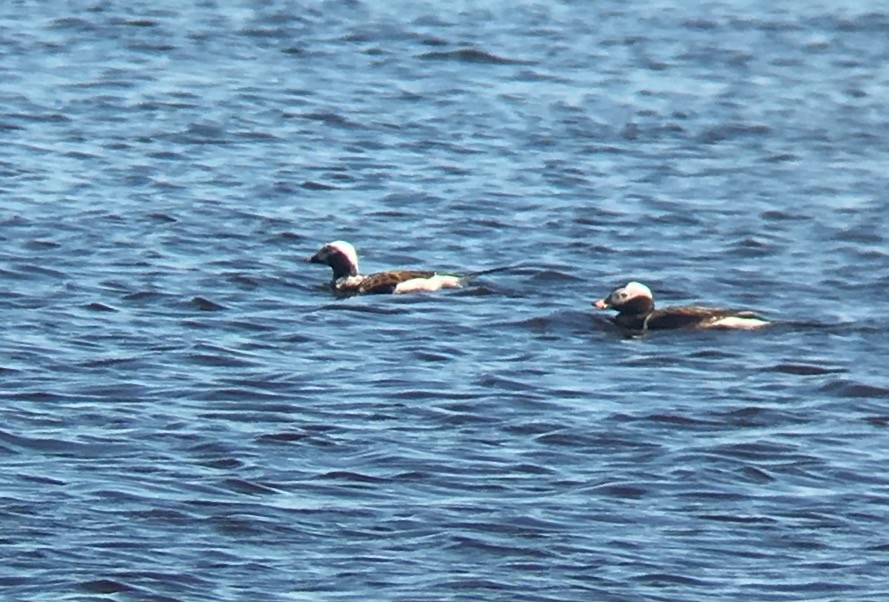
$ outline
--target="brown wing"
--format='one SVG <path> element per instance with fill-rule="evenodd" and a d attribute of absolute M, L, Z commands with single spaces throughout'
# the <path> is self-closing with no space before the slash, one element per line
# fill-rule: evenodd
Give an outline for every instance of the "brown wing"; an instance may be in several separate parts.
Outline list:
<path fill-rule="evenodd" d="M 720 308 L 697 306 L 679 306 L 654 311 L 649 318 L 647 325 L 649 329 L 668 329 L 685 328 L 706 327 L 708 323 L 724 318 L 734 316 L 748 318 L 758 317 L 754 312 Z"/>
<path fill-rule="evenodd" d="M 366 276 L 361 283 L 359 292 L 369 294 L 386 294 L 393 293 L 398 284 L 410 280 L 417 278 L 432 278 L 436 273 L 431 271 L 407 270 L 396 270 L 394 271 L 380 272 Z"/>

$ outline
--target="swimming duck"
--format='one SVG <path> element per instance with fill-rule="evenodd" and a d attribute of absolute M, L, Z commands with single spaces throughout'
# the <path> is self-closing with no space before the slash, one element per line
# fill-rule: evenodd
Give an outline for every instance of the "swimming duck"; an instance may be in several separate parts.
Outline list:
<path fill-rule="evenodd" d="M 467 276 L 441 275 L 433 271 L 407 270 L 393 270 L 364 275 L 359 272 L 357 253 L 353 245 L 345 241 L 340 240 L 326 244 L 317 252 L 305 260 L 310 263 L 327 264 L 333 271 L 331 286 L 335 293 L 344 295 L 365 294 L 397 294 L 422 291 L 434 291 L 444 288 L 460 287 Z"/>
<path fill-rule="evenodd" d="M 598 309 L 613 309 L 618 311 L 618 315 L 613 319 L 616 324 L 625 328 L 637 330 L 680 329 L 751 329 L 764 326 L 770 323 L 750 311 L 742 311 L 730 309 L 698 306 L 677 306 L 655 311 L 652 291 L 642 283 L 632 281 L 615 289 L 606 297 L 592 303 Z"/>

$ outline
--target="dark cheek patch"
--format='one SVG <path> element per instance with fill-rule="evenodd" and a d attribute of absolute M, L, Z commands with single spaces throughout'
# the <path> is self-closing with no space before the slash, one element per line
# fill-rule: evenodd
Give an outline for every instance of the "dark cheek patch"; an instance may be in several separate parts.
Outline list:
<path fill-rule="evenodd" d="M 335 278 L 340 278 L 345 276 L 354 275 L 354 270 L 352 265 L 348 259 L 343 253 L 336 251 L 329 253 L 326 259 L 328 264 L 333 269 Z"/>
<path fill-rule="evenodd" d="M 615 307 L 621 314 L 642 315 L 650 313 L 653 309 L 653 302 L 650 298 L 644 297 L 635 297 L 623 303 L 619 306 L 615 305 Z"/>

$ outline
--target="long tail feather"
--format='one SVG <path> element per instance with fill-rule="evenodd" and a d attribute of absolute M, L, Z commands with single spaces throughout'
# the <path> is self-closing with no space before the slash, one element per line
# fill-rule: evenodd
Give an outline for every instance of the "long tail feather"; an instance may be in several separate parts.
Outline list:
<path fill-rule="evenodd" d="M 463 274 L 459 276 L 461 280 L 467 280 L 475 278 L 484 275 L 495 273 L 502 272 L 514 269 L 520 266 L 516 265 L 510 266 L 505 266 L 486 269 Z"/>

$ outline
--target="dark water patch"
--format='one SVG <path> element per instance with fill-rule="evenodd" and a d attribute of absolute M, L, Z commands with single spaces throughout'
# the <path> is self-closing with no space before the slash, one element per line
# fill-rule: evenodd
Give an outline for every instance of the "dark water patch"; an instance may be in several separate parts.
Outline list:
<path fill-rule="evenodd" d="M 157 21 L 149 19 L 131 19 L 124 21 L 124 25 L 132 27 L 141 28 L 152 28 L 159 27 L 159 23 Z"/>
<path fill-rule="evenodd" d="M 576 283 L 583 280 L 579 275 L 570 273 L 566 270 L 552 269 L 539 269 L 527 281 L 532 286 L 539 286 L 546 285 L 555 287 L 568 286 L 576 286 Z"/>
<path fill-rule="evenodd" d="M 65 272 L 57 270 L 48 267 L 27 263 L 15 265 L 15 271 L 11 274 L 18 274 L 26 278 L 33 276 L 47 277 L 57 279 L 63 279 L 68 276 Z"/>
<path fill-rule="evenodd" d="M 50 438 L 28 437 L 14 434 L 4 430 L 0 430 L 0 441 L 6 444 L 12 449 L 34 451 L 53 455 L 86 458 L 93 458 L 106 457 L 120 451 L 121 446 L 102 442 L 87 443 L 56 438 Z"/>
<path fill-rule="evenodd" d="M 775 481 L 775 477 L 774 477 L 766 471 L 757 467 L 745 466 L 738 471 L 740 476 L 744 479 L 754 483 L 763 484 L 769 483 Z"/>
<path fill-rule="evenodd" d="M 543 435 L 563 431 L 567 428 L 564 424 L 542 421 L 533 421 L 531 422 L 524 422 L 517 424 L 504 426 L 504 431 L 508 433 L 521 436 L 536 435 Z"/>
<path fill-rule="evenodd" d="M 497 419 L 480 414 L 477 409 L 474 411 L 461 411 L 458 409 L 449 409 L 448 412 L 441 415 L 437 422 L 454 427 L 463 427 L 471 425 L 475 425 L 496 424 L 500 422 Z"/>
<path fill-rule="evenodd" d="M 778 523 L 778 521 L 769 517 L 757 516 L 748 516 L 725 514 L 703 514 L 699 517 L 706 520 L 721 522 L 726 522 L 742 524 L 761 524 L 772 525 Z"/>
<path fill-rule="evenodd" d="M 340 114 L 331 112 L 313 112 L 311 113 L 304 113 L 299 116 L 304 119 L 314 121 L 318 121 L 326 125 L 352 129 L 362 127 L 359 123 L 352 121 Z"/>
<path fill-rule="evenodd" d="M 204 297 L 198 296 L 194 296 L 189 302 L 190 305 L 201 311 L 220 311 L 226 309 L 223 305 L 219 304 Z"/>
<path fill-rule="evenodd" d="M 233 132 L 233 136 L 246 141 L 264 142 L 269 143 L 280 139 L 272 133 L 266 131 L 249 129 L 250 130 L 237 130 Z"/>
<path fill-rule="evenodd" d="M 420 361 L 429 362 L 436 362 L 434 363 L 451 361 L 455 358 L 453 353 L 443 353 L 431 352 L 423 350 L 418 350 L 414 351 L 414 357 Z"/>
<path fill-rule="evenodd" d="M 476 393 L 470 392 L 454 391 L 448 386 L 446 382 L 441 382 L 440 387 L 436 388 L 423 389 L 415 388 L 409 389 L 410 383 L 405 382 L 399 385 L 399 381 L 390 381 L 381 381 L 377 384 L 391 388 L 394 391 L 390 394 L 392 399 L 417 401 L 432 400 L 476 400 L 480 396 Z"/>
<path fill-rule="evenodd" d="M 16 399 L 44 403 L 52 403 L 77 402 L 76 397 L 66 393 L 61 393 L 39 389 L 37 390 L 32 390 L 16 391 L 8 396 L 12 399 Z"/>
<path fill-rule="evenodd" d="M 506 378 L 491 374 L 487 374 L 478 379 L 477 384 L 482 387 L 488 389 L 496 389 L 508 391 L 521 392 L 529 391 L 532 387 L 528 384 L 518 380 Z"/>
<path fill-rule="evenodd" d="M 820 391 L 838 397 L 865 398 L 885 398 L 889 397 L 889 388 L 881 387 L 844 379 L 830 381 L 818 389 Z"/>
<path fill-rule="evenodd" d="M 47 26 L 50 29 L 71 29 L 79 31 L 92 31 L 95 27 L 92 22 L 86 19 L 82 19 L 77 17 L 61 17 L 51 20 Z"/>
<path fill-rule="evenodd" d="M 645 488 L 628 484 L 610 483 L 596 486 L 587 491 L 597 494 L 602 494 L 623 499 L 640 499 L 646 496 L 650 492 Z"/>
<path fill-rule="evenodd" d="M 713 126 L 707 128 L 698 135 L 700 140 L 706 144 L 714 144 L 745 137 L 754 136 L 765 136 L 771 132 L 771 128 L 765 124 L 728 123 L 724 123 Z"/>
<path fill-rule="evenodd" d="M 705 420 L 686 416 L 671 414 L 652 414 L 644 419 L 672 426 L 676 426 L 686 428 L 700 428 L 711 429 L 720 426 L 720 422 Z"/>
<path fill-rule="evenodd" d="M 150 508 L 146 510 L 136 512 L 135 516 L 143 520 L 152 521 L 166 525 L 172 524 L 176 525 L 187 526 L 193 523 L 195 517 L 188 513 L 180 511 L 163 508 Z"/>
<path fill-rule="evenodd" d="M 497 556 L 518 556 L 546 558 L 551 556 L 547 552 L 533 547 L 522 547 L 508 544 L 477 536 L 457 535 L 451 535 L 452 542 L 445 549 L 454 549 L 464 553 L 471 554 L 482 553 Z M 474 525 L 456 524 L 453 529 L 465 532 L 470 532 Z M 507 589 L 502 584 L 498 589 Z"/>
<path fill-rule="evenodd" d="M 301 188 L 308 190 L 321 191 L 338 190 L 336 189 L 340 188 L 334 185 L 310 180 L 306 180 L 300 184 Z"/>
<path fill-rule="evenodd" d="M 752 236 L 748 236 L 733 243 L 730 248 L 730 252 L 734 255 L 747 258 L 762 257 L 769 256 L 775 252 L 775 246 L 771 243 Z"/>
<path fill-rule="evenodd" d="M 885 32 L 889 31 L 889 13 L 874 11 L 870 11 L 853 16 L 830 17 L 828 21 L 829 25 L 839 31 L 846 32 Z M 823 22 L 824 17 L 817 20 Z"/>
<path fill-rule="evenodd" d="M 873 230 L 876 227 L 870 224 L 858 225 L 848 228 L 844 228 L 840 230 L 835 234 L 834 238 L 840 241 L 854 243 L 857 245 L 862 244 L 881 245 L 885 239 L 882 233 Z"/>
<path fill-rule="evenodd" d="M 213 459 L 203 460 L 199 462 L 200 465 L 218 470 L 233 470 L 241 468 L 244 466 L 244 461 L 234 458 L 215 458 Z"/>
<path fill-rule="evenodd" d="M 140 357 L 132 357 L 128 356 L 124 357 L 118 357 L 105 357 L 87 360 L 80 362 L 80 365 L 86 368 L 95 368 L 108 367 L 118 365 L 124 365 L 136 363 L 140 361 Z"/>
<path fill-rule="evenodd" d="M 179 153 L 167 151 L 159 151 L 155 152 L 151 152 L 146 155 L 148 158 L 163 161 L 179 162 L 185 159 L 184 155 Z M 157 221 L 166 221 L 166 218 L 160 217 Z"/>
<path fill-rule="evenodd" d="M 481 50 L 470 48 L 464 48 L 450 51 L 436 51 L 424 53 L 419 56 L 420 59 L 425 60 L 451 61 L 464 63 L 481 64 L 528 64 L 522 61 L 497 56 Z"/>
<path fill-rule="evenodd" d="M 265 333 L 274 333 L 278 332 L 278 327 L 274 322 L 265 323 L 261 322 L 257 319 L 251 319 L 249 320 L 231 320 L 225 322 L 225 328 L 230 332 Z M 263 348 L 262 344 L 252 348 Z"/>
<path fill-rule="evenodd" d="M 134 588 L 122 582 L 111 579 L 96 579 L 78 583 L 79 588 L 90 593 L 105 595 L 109 595 L 135 591 Z"/>
<path fill-rule="evenodd" d="M 202 412 L 201 416 L 206 419 L 248 423 L 278 423 L 291 421 L 292 408 L 276 406 L 265 407 L 268 404 L 258 405 L 255 401 L 259 396 L 254 392 L 247 392 L 240 394 L 236 391 L 227 391 L 217 392 L 216 391 L 194 396 L 198 399 L 204 399 L 208 401 L 222 404 L 227 401 L 240 403 L 237 407 L 225 408 L 217 408 L 212 411 Z M 277 397 L 270 397 L 271 400 Z"/>
<path fill-rule="evenodd" d="M 710 587 L 718 587 L 720 583 L 710 580 L 698 579 L 691 576 L 660 572 L 662 573 L 649 573 L 641 575 L 632 580 L 635 582 L 660 588 L 665 587 L 667 588 L 677 586 Z"/>
<path fill-rule="evenodd" d="M 63 486 L 67 485 L 67 482 L 47 476 L 43 475 L 18 474 L 17 477 L 24 480 L 42 485 Z"/>
<path fill-rule="evenodd" d="M 812 457 L 798 452 L 796 446 L 784 445 L 763 441 L 757 442 L 720 445 L 709 448 L 706 453 L 710 454 L 748 461 L 765 461 L 769 463 L 780 459 L 784 461 L 806 459 Z"/>
<path fill-rule="evenodd" d="M 146 496 L 128 491 L 124 491 L 107 489 L 96 489 L 90 493 L 96 498 L 122 505 L 143 502 L 146 500 Z"/>
<path fill-rule="evenodd" d="M 352 471 L 340 470 L 326 472 L 316 477 L 317 479 L 343 481 L 353 483 L 367 484 L 384 483 L 389 481 L 389 479 L 365 474 Z"/>
<path fill-rule="evenodd" d="M 812 418 L 802 414 L 796 414 L 789 411 L 783 411 L 772 407 L 750 406 L 746 406 L 729 410 L 710 412 L 723 426 L 730 426 L 736 428 L 747 428 L 770 427 L 785 424 L 802 424 L 810 422 Z"/>
<path fill-rule="evenodd" d="M 762 162 L 772 164 L 778 164 L 800 161 L 800 156 L 793 153 L 774 153 L 762 158 Z M 781 213 L 780 211 L 775 213 Z"/>
<path fill-rule="evenodd" d="M 164 223 L 177 223 L 179 220 L 173 216 L 166 213 L 160 212 L 153 212 L 146 214 L 146 217 L 153 221 Z"/>
<path fill-rule="evenodd" d="M 256 539 L 272 537 L 278 535 L 277 530 L 271 525 L 262 520 L 252 516 L 244 516 L 236 514 L 228 515 L 216 515 L 209 517 L 209 521 L 215 530 L 221 534 L 228 537 L 249 538 L 257 538 Z"/>
<path fill-rule="evenodd" d="M 710 505 L 711 503 L 720 504 L 725 504 L 744 503 L 749 501 L 748 496 L 745 494 L 728 491 L 724 491 L 703 489 L 696 489 L 692 491 L 681 491 L 674 494 L 678 498 L 687 500 L 697 504 L 703 504 Z"/>
<path fill-rule="evenodd" d="M 266 434 L 261 435 L 258 439 L 259 442 L 280 443 L 284 444 L 298 442 L 311 437 L 311 435 L 303 432 L 293 431 L 288 432 L 282 432 Z"/>
<path fill-rule="evenodd" d="M 255 361 L 235 357 L 228 352 L 214 353 L 192 352 L 185 355 L 185 358 L 188 363 L 200 366 L 213 367 L 246 368 L 256 365 Z M 256 395 L 252 391 L 250 395 Z"/>
<path fill-rule="evenodd" d="M 509 473 L 518 474 L 522 474 L 542 476 L 546 475 L 551 476 L 555 475 L 556 471 L 549 467 L 537 464 L 525 463 L 513 465 L 509 466 Z"/>
<path fill-rule="evenodd" d="M 172 298 L 171 295 L 157 291 L 149 290 L 142 290 L 126 294 L 121 298 L 123 301 L 140 302 L 146 302 L 159 301 Z"/>
<path fill-rule="evenodd" d="M 7 116 L 20 120 L 28 122 L 62 123 L 67 123 L 71 121 L 71 118 L 61 113 L 9 114 L 7 112 Z M 32 149 L 37 151 L 37 146 Z"/>
<path fill-rule="evenodd" d="M 841 368 L 827 367 L 807 364 L 789 363 L 780 363 L 766 368 L 766 370 L 775 372 L 808 376 L 847 372 L 848 370 Z"/>
<path fill-rule="evenodd" d="M 334 304 L 326 304 L 319 307 L 318 310 L 323 311 L 338 311 L 351 312 L 363 314 L 382 315 L 397 315 L 406 313 L 408 310 L 397 307 L 393 307 L 370 305 L 359 305 L 349 303 L 350 299 L 343 299 L 342 302 Z"/>
<path fill-rule="evenodd" d="M 873 426 L 880 427 L 885 427 L 889 426 L 889 415 L 875 415 L 873 416 L 868 416 L 863 419 L 868 423 Z"/>
<path fill-rule="evenodd" d="M 92 302 L 83 307 L 90 311 L 115 313 L 119 311 L 113 307 L 99 302 Z"/>
<path fill-rule="evenodd" d="M 637 440 L 630 436 L 620 437 L 610 434 L 600 434 L 588 435 L 575 432 L 553 432 L 540 435 L 534 438 L 534 442 L 550 446 L 578 449 L 593 449 L 599 454 L 619 454 L 631 452 L 650 452 L 658 449 L 659 445 Z"/>
<path fill-rule="evenodd" d="M 36 240 L 30 241 L 25 244 L 25 248 L 33 250 L 40 250 L 55 249 L 61 247 L 60 243 L 54 241 L 46 240 L 41 240 L 40 239 Z"/>
<path fill-rule="evenodd" d="M 725 349 L 701 349 L 703 350 L 693 352 L 689 354 L 689 357 L 697 359 L 716 360 L 732 360 L 743 356 L 739 353 L 737 351 Z"/>
<path fill-rule="evenodd" d="M 206 123 L 194 123 L 175 133 L 165 136 L 170 142 L 175 144 L 196 145 L 219 145 L 231 143 L 230 137 L 228 132 L 221 124 L 208 122 Z"/>
<path fill-rule="evenodd" d="M 252 495 L 264 495 L 281 493 L 277 489 L 254 482 L 235 478 L 222 480 L 220 484 L 223 488 L 228 489 L 237 493 Z"/>
<path fill-rule="evenodd" d="M 76 397 L 81 398 L 85 401 L 90 400 L 95 403 L 107 402 L 112 403 L 137 403 L 144 400 L 150 396 L 151 390 L 142 383 L 121 381 L 113 382 L 103 382 L 98 383 L 88 382 L 81 383 L 77 386 L 72 388 L 71 393 Z M 91 416 L 96 417 L 96 422 L 108 421 L 107 417 L 100 413 L 85 413 L 80 417 L 84 422 L 88 422 Z M 120 365 L 129 367 L 130 362 L 113 362 L 109 364 L 101 363 L 97 366 Z M 123 373 L 127 369 L 119 368 L 119 372 Z"/>

